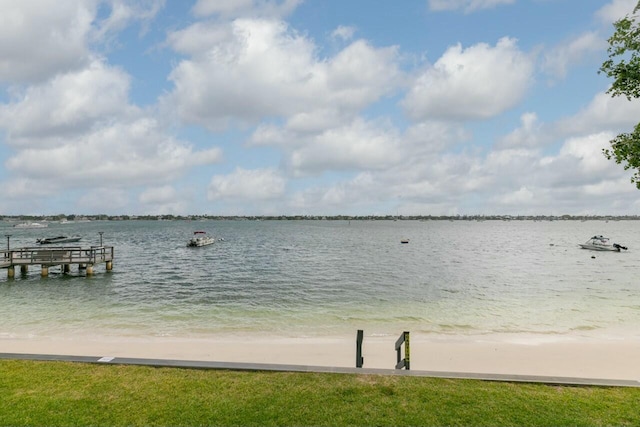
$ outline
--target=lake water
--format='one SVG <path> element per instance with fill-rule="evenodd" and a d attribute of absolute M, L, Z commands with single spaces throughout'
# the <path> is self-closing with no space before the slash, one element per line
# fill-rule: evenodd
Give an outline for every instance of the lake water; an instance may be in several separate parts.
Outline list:
<path fill-rule="evenodd" d="M 50 277 L 41 279 L 39 267 L 33 266 L 27 275 L 8 280 L 5 270 L 0 271 L 0 337 L 27 337 L 92 335 L 137 337 L 202 337 L 225 334 L 300 337 L 350 335 L 360 328 L 373 335 L 398 335 L 400 331 L 453 335 L 514 334 L 637 336 L 640 324 L 640 221 L 282 221 L 97 221 L 85 223 L 52 224 L 46 229 L 13 229 L 9 223 L 0 224 L 1 235 L 12 234 L 11 247 L 34 246 L 35 238 L 81 234 L 83 246 L 97 245 L 102 231 L 104 244 L 116 247 L 113 272 L 98 264 L 95 276 L 87 277 L 73 268 L 71 274 L 63 275 L 58 267 L 50 269 Z M 577 247 L 594 234 L 602 234 L 630 248 L 620 253 L 591 252 Z M 197 229 L 225 240 L 203 248 L 186 248 L 186 242 Z M 406 237 L 410 244 L 400 244 Z"/>

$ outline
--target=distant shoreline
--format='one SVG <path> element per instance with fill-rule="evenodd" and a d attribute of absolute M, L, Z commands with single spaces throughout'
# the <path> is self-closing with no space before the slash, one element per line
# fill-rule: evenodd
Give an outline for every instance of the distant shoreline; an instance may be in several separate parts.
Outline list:
<path fill-rule="evenodd" d="M 247 215 L 234 216 L 216 215 L 106 215 L 102 214 L 92 215 L 60 214 L 62 215 L 4 215 L 0 220 L 7 222 L 32 221 L 54 222 L 107 221 L 146 221 L 155 221 L 178 220 L 190 221 L 209 220 L 263 221 L 261 220 L 276 221 L 299 220 L 324 221 L 417 221 L 529 221 L 601 221 L 640 220 L 640 215 L 456 215 L 452 216 L 442 215 L 337 215 Z"/>

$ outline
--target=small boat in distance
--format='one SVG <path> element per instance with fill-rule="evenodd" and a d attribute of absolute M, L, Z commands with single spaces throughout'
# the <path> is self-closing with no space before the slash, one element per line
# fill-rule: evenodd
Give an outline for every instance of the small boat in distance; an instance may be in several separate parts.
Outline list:
<path fill-rule="evenodd" d="M 187 244 L 187 247 L 198 247 L 210 245 L 215 243 L 215 239 L 206 235 L 206 232 L 202 231 L 196 231 L 192 237 Z"/>
<path fill-rule="evenodd" d="M 32 228 L 44 228 L 49 227 L 47 223 L 30 222 L 26 222 L 24 223 L 20 223 L 13 226 L 15 228 L 25 228 L 23 229 Z"/>
<path fill-rule="evenodd" d="M 57 236 L 59 237 L 47 238 L 38 239 L 37 238 L 36 243 L 41 244 L 54 244 L 65 243 L 78 242 L 81 238 L 82 237 L 77 237 Z"/>
<path fill-rule="evenodd" d="M 582 248 L 585 249 L 600 251 L 613 251 L 620 252 L 622 249 L 627 250 L 628 248 L 624 246 L 614 243 L 613 244 L 609 243 L 609 238 L 604 237 L 601 235 L 596 235 L 591 238 L 583 244 L 578 245 Z"/>

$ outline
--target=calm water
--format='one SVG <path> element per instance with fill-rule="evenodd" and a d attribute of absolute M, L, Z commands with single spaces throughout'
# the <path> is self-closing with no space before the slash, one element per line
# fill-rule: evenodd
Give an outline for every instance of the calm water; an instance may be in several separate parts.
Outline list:
<path fill-rule="evenodd" d="M 451 334 L 525 333 L 636 336 L 640 322 L 640 221 L 509 221 L 468 222 L 464 221 L 216 221 L 130 221 L 51 224 L 48 229 L 18 230 L 0 222 L 1 235 L 11 233 L 11 247 L 33 246 L 37 237 L 81 234 L 84 245 L 99 244 L 98 231 L 104 232 L 104 244 L 115 246 L 114 270 L 108 274 L 100 264 L 92 278 L 78 274 L 62 275 L 56 267 L 47 278 L 40 278 L 39 267 L 32 267 L 27 276 L 8 281 L 5 270 L 0 271 L 0 338 L 89 334 L 124 336 L 156 336 L 201 337 L 214 334 L 243 333 L 302 337 L 350 334 L 361 328 L 368 334 L 397 334 L 403 330 L 426 333 Z M 583 250 L 576 245 L 599 233 L 630 248 L 626 253 L 602 253 Z M 186 248 L 186 243 L 194 230 L 203 230 L 225 240 L 204 248 Z M 399 244 L 402 238 L 410 238 L 410 244 Z"/>

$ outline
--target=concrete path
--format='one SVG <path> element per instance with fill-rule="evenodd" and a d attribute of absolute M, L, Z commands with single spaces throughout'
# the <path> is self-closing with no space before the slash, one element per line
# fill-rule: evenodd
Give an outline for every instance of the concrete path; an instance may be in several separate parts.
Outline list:
<path fill-rule="evenodd" d="M 224 362 L 135 358 L 100 356 L 84 356 L 8 353 L 0 353 L 0 359 L 12 360 L 56 361 L 119 365 L 134 365 L 160 367 L 169 367 L 195 369 L 207 369 L 249 371 L 299 372 L 316 373 L 365 374 L 426 377 L 457 379 L 470 379 L 491 381 L 533 383 L 556 385 L 591 386 L 636 387 L 640 387 L 640 381 L 630 380 L 567 377 L 473 373 L 468 373 L 433 371 L 357 368 L 274 364 Z"/>

